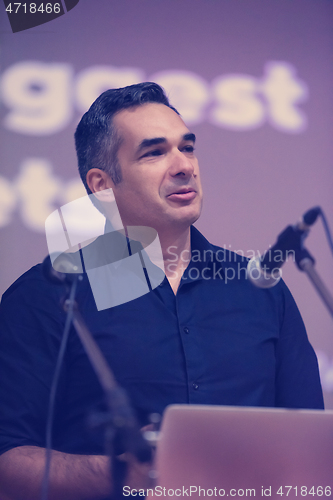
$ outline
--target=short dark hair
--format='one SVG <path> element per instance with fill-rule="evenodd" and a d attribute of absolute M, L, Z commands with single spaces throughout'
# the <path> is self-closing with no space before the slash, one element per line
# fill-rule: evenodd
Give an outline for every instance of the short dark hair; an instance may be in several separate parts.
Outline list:
<path fill-rule="evenodd" d="M 112 122 L 113 116 L 118 112 L 122 110 L 143 105 L 147 103 L 160 103 L 169 107 L 179 114 L 177 110 L 171 106 L 167 97 L 163 89 L 158 84 L 151 82 L 145 82 L 121 88 L 108 90 L 101 94 L 94 102 L 89 109 L 83 116 L 78 125 L 75 134 L 75 143 L 78 160 L 79 172 L 88 194 L 92 194 L 87 184 L 86 179 L 88 171 L 92 168 L 98 168 L 108 173 L 115 184 L 119 183 L 122 179 L 121 169 L 118 160 L 117 155 L 121 140 Z"/>

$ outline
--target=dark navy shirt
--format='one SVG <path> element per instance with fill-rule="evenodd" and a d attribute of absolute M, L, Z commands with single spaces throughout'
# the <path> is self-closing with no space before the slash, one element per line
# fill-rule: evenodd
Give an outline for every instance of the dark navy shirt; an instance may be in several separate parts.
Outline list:
<path fill-rule="evenodd" d="M 300 314 L 290 293 L 283 282 L 269 290 L 257 289 L 246 278 L 246 259 L 210 244 L 196 229 L 192 228 L 192 260 L 185 271 L 176 297 L 166 279 L 154 290 L 130 302 L 102 311 L 97 310 L 87 278 L 79 285 L 78 302 L 87 324 L 105 355 L 118 381 L 127 391 L 141 424 L 147 424 L 150 412 L 162 413 L 167 405 L 177 403 L 302 408 L 324 408 L 316 357 L 307 337 Z M 64 324 L 65 314 L 58 305 L 64 290 L 44 280 L 39 264 L 19 278 L 4 295 L 0 310 L 0 452 L 22 445 L 45 446 L 45 425 L 50 388 Z M 87 430 L 86 416 L 103 401 L 102 391 L 75 331 L 71 331 L 57 394 L 54 436 L 54 448 L 64 452 L 94 454 L 104 452 L 102 433 Z"/>

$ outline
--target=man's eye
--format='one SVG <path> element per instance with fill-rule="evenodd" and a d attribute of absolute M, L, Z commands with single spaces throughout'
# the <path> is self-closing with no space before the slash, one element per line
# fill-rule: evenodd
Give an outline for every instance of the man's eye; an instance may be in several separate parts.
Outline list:
<path fill-rule="evenodd" d="M 161 150 L 159 149 L 155 149 L 157 150 L 153 150 L 149 151 L 142 156 L 143 157 L 155 156 L 159 156 L 159 155 L 163 154 Z"/>
<path fill-rule="evenodd" d="M 183 150 L 185 152 L 189 153 L 193 153 L 195 149 L 193 145 L 188 145 L 184 147 Z"/>

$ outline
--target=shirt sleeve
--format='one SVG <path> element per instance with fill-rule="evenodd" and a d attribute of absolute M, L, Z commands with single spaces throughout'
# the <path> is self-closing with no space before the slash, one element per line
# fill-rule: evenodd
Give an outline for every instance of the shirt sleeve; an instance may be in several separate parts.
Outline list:
<path fill-rule="evenodd" d="M 276 406 L 281 407 L 294 408 L 323 409 L 324 405 L 317 360 L 316 355 L 308 339 L 304 324 L 296 304 L 291 294 L 286 285 L 282 281 L 282 317 L 280 335 L 276 348 Z"/>
<path fill-rule="evenodd" d="M 37 266 L 21 277 L 4 295 L 0 308 L 0 454 L 12 448 L 25 445 L 45 446 L 45 432 L 50 390 L 63 329 L 63 314 L 59 305 L 60 292 L 57 288 L 46 283 Z M 65 369 L 63 368 L 58 388 L 56 408 L 61 408 L 61 396 L 64 386 L 64 376 Z"/>

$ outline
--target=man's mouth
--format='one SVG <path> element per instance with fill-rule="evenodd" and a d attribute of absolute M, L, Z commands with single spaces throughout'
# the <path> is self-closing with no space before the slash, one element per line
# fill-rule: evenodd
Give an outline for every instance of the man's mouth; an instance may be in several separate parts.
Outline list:
<path fill-rule="evenodd" d="M 178 189 L 167 196 L 168 199 L 172 201 L 190 201 L 196 197 L 197 193 L 193 188 L 180 188 L 182 189 Z"/>

